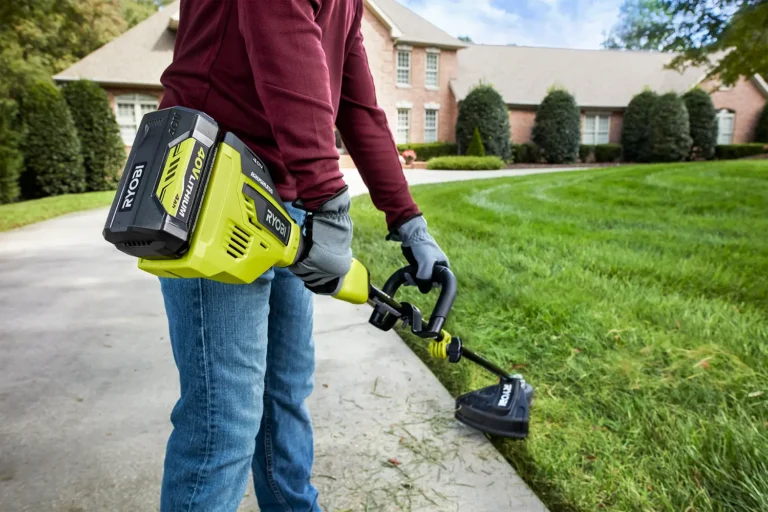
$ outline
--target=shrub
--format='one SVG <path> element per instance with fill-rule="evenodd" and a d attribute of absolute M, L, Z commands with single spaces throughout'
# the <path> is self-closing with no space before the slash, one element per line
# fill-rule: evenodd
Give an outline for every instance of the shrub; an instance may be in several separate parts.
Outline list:
<path fill-rule="evenodd" d="M 25 125 L 25 135 L 21 143 L 21 147 L 25 162 L 25 168 L 21 177 L 22 194 L 28 198 L 33 198 L 70 193 L 82 192 L 85 188 L 85 175 L 80 152 L 80 144 L 72 118 L 66 103 L 59 89 L 49 82 L 39 81 L 30 85 L 24 93 L 21 109 L 22 119 Z"/>
<path fill-rule="evenodd" d="M 717 159 L 727 160 L 743 158 L 763 154 L 768 154 L 768 144 L 760 143 L 752 143 L 750 144 L 717 145 L 715 149 L 715 155 Z"/>
<path fill-rule="evenodd" d="M 623 152 L 623 160 L 633 162 L 649 162 L 651 153 L 650 146 L 650 126 L 651 112 L 658 97 L 653 91 L 645 91 L 633 97 L 624 113 L 621 141 Z"/>
<path fill-rule="evenodd" d="M 518 163 L 540 163 L 541 159 L 541 150 L 534 142 L 527 142 L 526 143 L 514 145 L 514 161 Z"/>
<path fill-rule="evenodd" d="M 768 143 L 768 101 L 763 109 L 761 114 L 758 120 L 755 131 L 755 142 L 764 142 Z"/>
<path fill-rule="evenodd" d="M 430 159 L 426 167 L 431 170 L 495 170 L 505 168 L 505 163 L 501 158 L 493 156 L 480 157 L 468 156 L 446 156 Z"/>
<path fill-rule="evenodd" d="M 0 99 L 0 204 L 14 202 L 18 197 L 20 192 L 19 183 L 19 175 L 24 161 L 18 147 L 21 135 L 16 131 L 14 126 L 18 110 L 17 104 L 13 101 L 8 99 Z"/>
<path fill-rule="evenodd" d="M 115 116 L 110 106 L 106 92 L 94 82 L 87 80 L 81 80 L 68 83 L 62 91 L 71 113 L 80 141 L 86 180 L 86 190 L 93 191 L 113 190 L 117 187 L 119 176 L 126 158 L 124 146 Z"/>
<path fill-rule="evenodd" d="M 544 157 L 549 163 L 558 164 L 568 162 L 575 162 L 578 157 L 581 135 L 580 130 L 581 126 L 580 111 L 573 96 L 564 89 L 553 89 L 544 99 L 537 109 L 533 133 L 533 141 L 539 146 Z"/>
<path fill-rule="evenodd" d="M 668 93 L 658 97 L 651 112 L 651 129 L 650 134 L 651 160 L 657 162 L 672 162 L 685 160 L 689 156 L 692 143 L 691 139 L 688 113 L 683 101 L 676 93 Z"/>
<path fill-rule="evenodd" d="M 427 161 L 433 157 L 457 155 L 457 144 L 444 142 L 435 142 L 433 143 L 419 143 L 403 144 L 397 145 L 398 151 L 402 154 L 404 151 L 411 150 L 415 151 L 418 161 Z"/>
<path fill-rule="evenodd" d="M 459 154 L 464 154 L 469 147 L 475 128 L 479 130 L 486 154 L 498 156 L 505 160 L 511 159 L 512 155 L 509 119 L 507 106 L 499 93 L 489 85 L 481 84 L 474 88 L 459 105 L 456 127 L 456 136 Z"/>
<path fill-rule="evenodd" d="M 622 147 L 618 144 L 600 144 L 593 147 L 595 148 L 594 153 L 596 162 L 605 163 L 612 163 L 617 161 L 620 159 L 622 152 Z"/>
<path fill-rule="evenodd" d="M 583 163 L 589 162 L 590 157 L 594 156 L 595 150 L 595 145 L 580 145 L 579 150 L 579 160 Z"/>
<path fill-rule="evenodd" d="M 478 128 L 475 128 L 472 139 L 468 148 L 466 152 L 466 156 L 470 156 L 485 157 L 485 150 L 480 133 Z"/>
<path fill-rule="evenodd" d="M 693 145 L 692 144 L 691 156 L 700 158 L 711 159 L 714 155 L 717 136 L 717 125 L 716 112 L 710 96 L 703 90 L 698 87 L 687 92 L 683 97 L 689 116 L 689 130 Z"/>

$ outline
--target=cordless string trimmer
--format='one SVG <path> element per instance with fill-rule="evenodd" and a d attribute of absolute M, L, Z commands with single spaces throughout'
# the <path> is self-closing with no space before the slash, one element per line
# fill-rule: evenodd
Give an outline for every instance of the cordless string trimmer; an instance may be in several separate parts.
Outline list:
<path fill-rule="evenodd" d="M 286 267 L 297 261 L 304 253 L 302 230 L 287 213 L 264 163 L 235 135 L 221 132 L 215 121 L 201 112 L 175 107 L 147 114 L 140 125 L 103 232 L 104 238 L 123 252 L 139 258 L 139 268 L 161 277 L 204 278 L 235 284 L 250 284 L 273 266 Z M 528 433 L 529 410 L 534 390 L 518 375 L 511 375 L 463 346 L 460 339 L 449 334 L 443 327 L 456 295 L 456 280 L 448 268 L 436 266 L 432 280 L 442 286 L 439 299 L 425 327 L 420 311 L 413 305 L 393 300 L 397 291 L 416 270 L 408 267 L 398 270 L 380 290 L 370 284 L 369 273 L 362 263 L 355 259 L 336 298 L 355 304 L 371 302 L 375 309 L 369 322 L 381 330 L 390 330 L 400 319 L 417 336 L 430 340 L 430 355 L 456 363 L 464 357 L 501 378 L 499 384 L 465 394 L 457 399 L 456 419 L 489 434 L 523 439 Z"/>

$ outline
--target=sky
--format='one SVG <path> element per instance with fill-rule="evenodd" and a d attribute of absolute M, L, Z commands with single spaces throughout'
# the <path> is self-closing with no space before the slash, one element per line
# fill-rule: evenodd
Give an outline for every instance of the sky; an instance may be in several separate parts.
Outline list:
<path fill-rule="evenodd" d="M 398 0 L 442 29 L 454 36 L 469 35 L 475 43 L 494 44 L 509 44 L 587 49 L 596 49 L 601 47 L 604 36 L 617 21 L 621 0 Z"/>

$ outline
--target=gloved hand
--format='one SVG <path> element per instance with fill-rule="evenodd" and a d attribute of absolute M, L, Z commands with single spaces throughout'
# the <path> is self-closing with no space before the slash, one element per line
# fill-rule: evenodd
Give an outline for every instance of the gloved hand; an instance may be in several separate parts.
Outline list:
<path fill-rule="evenodd" d="M 438 264 L 448 267 L 449 263 L 448 258 L 438 245 L 432 236 L 428 233 L 426 221 L 423 216 L 417 216 L 404 223 L 397 232 L 390 235 L 388 239 L 402 242 L 402 252 L 410 264 L 418 268 L 416 276 L 405 275 L 411 285 L 417 285 L 422 293 L 428 293 L 433 287 L 432 279 L 434 264 Z"/>
<path fill-rule="evenodd" d="M 351 242 L 352 238 L 352 221 L 349 215 L 350 198 L 346 187 L 314 211 L 308 212 L 305 227 L 304 248 L 298 261 L 288 268 L 304 282 L 306 287 L 315 293 L 334 296 L 341 288 L 343 279 L 350 270 L 352 258 Z"/>

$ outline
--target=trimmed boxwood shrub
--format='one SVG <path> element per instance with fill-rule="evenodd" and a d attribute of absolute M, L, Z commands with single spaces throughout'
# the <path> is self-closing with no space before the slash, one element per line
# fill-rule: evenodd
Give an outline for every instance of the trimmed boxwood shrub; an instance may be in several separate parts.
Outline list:
<path fill-rule="evenodd" d="M 491 85 L 481 84 L 472 89 L 465 99 L 459 103 L 456 127 L 456 137 L 459 154 L 464 154 L 469 147 L 475 128 L 479 130 L 486 154 L 498 156 L 504 160 L 512 159 L 510 126 L 507 106 L 499 93 Z"/>
<path fill-rule="evenodd" d="M 579 150 L 579 160 L 583 163 L 587 163 L 590 157 L 594 155 L 595 149 L 595 145 L 580 145 Z"/>
<path fill-rule="evenodd" d="M 691 153 L 691 158 L 699 158 L 710 159 L 714 156 L 717 137 L 717 125 L 716 112 L 710 96 L 703 90 L 699 88 L 695 88 L 684 94 L 683 98 L 688 112 L 689 118 L 690 135 L 693 143 Z"/>
<path fill-rule="evenodd" d="M 651 112 L 658 97 L 654 92 L 647 90 L 633 97 L 624 113 L 621 141 L 623 152 L 623 160 L 633 162 L 649 162 L 651 157 L 650 138 Z"/>
<path fill-rule="evenodd" d="M 25 127 L 25 134 L 20 147 L 24 156 L 25 168 L 21 177 L 22 194 L 27 198 L 33 198 L 71 193 L 78 193 L 85 190 L 85 176 L 80 149 L 80 144 L 71 114 L 59 89 L 50 82 L 39 81 L 31 84 L 24 93 L 21 108 L 22 117 Z"/>
<path fill-rule="evenodd" d="M 123 143 L 115 116 L 110 106 L 106 92 L 94 82 L 87 80 L 79 80 L 67 84 L 62 91 L 71 113 L 80 141 L 86 180 L 86 190 L 93 191 L 111 190 L 116 188 L 126 156 Z"/>
<path fill-rule="evenodd" d="M 579 149 L 581 137 L 581 124 L 579 108 L 573 96 L 564 89 L 552 89 L 538 107 L 532 135 L 533 140 L 541 149 L 543 156 L 549 163 L 558 164 L 576 161 L 579 155 Z"/>
<path fill-rule="evenodd" d="M 426 167 L 430 170 L 495 170 L 505 168 L 505 163 L 501 158 L 493 156 L 480 157 L 466 156 L 445 156 L 430 159 Z"/>
<path fill-rule="evenodd" d="M 651 129 L 650 133 L 651 155 L 651 160 L 655 162 L 670 162 L 683 161 L 689 156 L 692 143 L 688 113 L 682 98 L 674 93 L 668 93 L 658 97 L 651 113 Z"/>
<path fill-rule="evenodd" d="M 761 114 L 758 120 L 755 131 L 755 142 L 764 142 L 768 143 L 768 101 L 763 109 Z"/>
<path fill-rule="evenodd" d="M 541 150 L 534 142 L 527 142 L 526 143 L 514 145 L 514 161 L 517 163 L 540 163 L 541 159 Z"/>
<path fill-rule="evenodd" d="M 439 142 L 435 142 L 433 143 L 414 143 L 397 145 L 398 151 L 401 155 L 405 150 L 412 150 L 416 152 L 418 161 L 427 161 L 433 157 L 442 156 L 453 156 L 457 155 L 457 143 Z"/>
<path fill-rule="evenodd" d="M 473 136 L 469 146 L 466 153 L 466 156 L 472 156 L 485 157 L 485 151 L 480 133 L 478 128 L 475 128 Z"/>
<path fill-rule="evenodd" d="M 760 143 L 752 143 L 748 144 L 716 145 L 715 154 L 717 159 L 727 160 L 743 158 L 763 154 L 768 154 L 768 144 Z"/>
<path fill-rule="evenodd" d="M 9 99 L 0 99 L 0 204 L 14 202 L 20 194 L 19 177 L 23 162 L 22 154 L 19 150 L 20 135 L 14 128 L 18 107 L 16 103 Z"/>
<path fill-rule="evenodd" d="M 622 152 L 622 147 L 618 144 L 601 144 L 594 146 L 595 161 L 601 163 L 610 163 L 618 161 L 620 159 Z"/>

